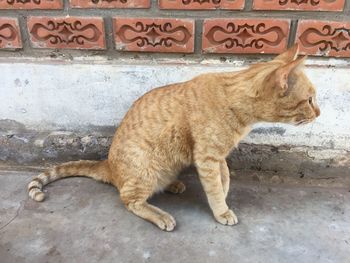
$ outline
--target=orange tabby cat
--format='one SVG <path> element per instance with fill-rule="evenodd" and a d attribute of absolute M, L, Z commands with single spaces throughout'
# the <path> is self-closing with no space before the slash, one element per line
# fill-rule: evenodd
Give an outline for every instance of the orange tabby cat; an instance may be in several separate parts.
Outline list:
<path fill-rule="evenodd" d="M 71 176 L 87 176 L 112 184 L 119 189 L 121 199 L 129 211 L 155 224 L 163 230 L 172 231 L 176 224 L 175 219 L 168 213 L 146 202 L 154 193 L 164 190 L 174 193 L 182 193 L 185 189 L 185 185 L 177 179 L 177 175 L 184 167 L 195 164 L 211 209 L 216 220 L 225 225 L 233 225 L 238 222 L 235 214 L 227 205 L 225 199 L 229 190 L 229 172 L 225 159 L 230 152 L 249 131 L 252 124 L 263 121 L 289 123 L 298 125 L 313 121 L 320 113 L 315 97 L 315 89 L 303 72 L 301 66 L 306 57 L 297 58 L 298 46 L 296 45 L 269 62 L 256 64 L 245 70 L 238 72 L 205 74 L 183 83 L 179 83 L 155 89 L 145 94 L 133 104 L 118 128 L 109 152 L 108 161 L 81 161 L 65 163 L 35 177 L 28 185 L 29 196 L 38 202 L 44 200 L 43 186 L 58 179 Z"/>

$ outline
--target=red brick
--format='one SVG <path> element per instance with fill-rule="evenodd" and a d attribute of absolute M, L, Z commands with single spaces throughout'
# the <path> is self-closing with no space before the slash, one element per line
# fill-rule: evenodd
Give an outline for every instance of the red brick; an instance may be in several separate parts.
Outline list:
<path fill-rule="evenodd" d="M 194 50 L 194 21 L 186 19 L 158 18 L 114 18 L 114 31 L 116 47 L 117 50 L 130 51 L 161 52 L 175 52 L 192 53 Z"/>
<path fill-rule="evenodd" d="M 57 48 L 80 49 L 105 49 L 105 36 L 104 23 L 102 18 L 94 17 L 29 17 L 27 22 L 30 35 L 30 39 L 34 48 Z"/>
<path fill-rule="evenodd" d="M 70 4 L 72 8 L 150 8 L 151 4 L 151 0 L 70 0 Z"/>
<path fill-rule="evenodd" d="M 286 49 L 289 35 L 290 21 L 282 19 L 252 19 L 211 19 L 205 20 L 203 25 L 202 46 L 202 50 L 206 53 L 280 53 Z"/>
<path fill-rule="evenodd" d="M 20 31 L 17 19 L 13 18 L 1 17 L 0 20 L 0 48 L 8 49 L 12 49 L 21 48 L 22 46 Z"/>
<path fill-rule="evenodd" d="M 308 20 L 306 21 L 300 21 L 298 25 L 296 40 L 300 45 L 300 52 L 306 54 L 320 56 L 350 57 L 350 21 L 346 22 L 317 21 L 313 20 Z"/>
<path fill-rule="evenodd" d="M 0 0 L 0 9 L 62 9 L 63 7 L 63 1 L 61 0 Z"/>
<path fill-rule="evenodd" d="M 159 0 L 159 5 L 160 9 L 173 9 L 194 10 L 215 9 L 221 9 L 240 10 L 244 8 L 244 0 Z"/>
<path fill-rule="evenodd" d="M 344 8 L 345 0 L 254 0 L 253 5 L 253 9 L 258 10 L 291 10 L 312 11 L 342 11 Z"/>

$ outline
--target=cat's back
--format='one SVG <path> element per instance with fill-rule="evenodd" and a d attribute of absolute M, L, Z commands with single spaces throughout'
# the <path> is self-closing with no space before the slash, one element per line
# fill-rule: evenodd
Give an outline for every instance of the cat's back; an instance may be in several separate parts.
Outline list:
<path fill-rule="evenodd" d="M 139 155 L 146 155 L 165 150 L 165 149 L 182 154 L 184 160 L 190 160 L 191 145 L 193 144 L 192 137 L 193 120 L 197 119 L 197 115 L 203 114 L 206 102 L 210 96 L 206 92 L 206 87 L 208 80 L 212 81 L 212 76 L 199 76 L 189 81 L 173 84 L 151 90 L 135 101 L 125 116 L 117 130 L 109 153 L 109 160 L 124 160 L 131 161 Z"/>
<path fill-rule="evenodd" d="M 144 116 L 147 120 L 151 120 L 155 122 L 167 121 L 171 117 L 175 117 L 172 115 L 178 114 L 181 109 L 182 102 L 185 100 L 184 95 L 184 83 L 177 83 L 153 89 L 146 93 L 135 101 L 125 116 L 124 121 L 132 120 L 137 121 L 141 120 L 133 117 L 138 117 Z"/>
<path fill-rule="evenodd" d="M 175 123 L 178 125 L 185 124 L 186 119 L 191 115 L 200 113 L 208 105 L 208 101 L 214 101 L 213 94 L 212 92 L 208 92 L 207 87 L 210 86 L 216 86 L 221 79 L 216 74 L 209 73 L 207 74 L 200 75 L 193 79 L 185 82 L 177 83 L 153 89 L 149 91 L 135 101 L 126 114 L 121 123 L 118 129 L 118 133 L 128 133 L 137 131 L 139 129 L 149 128 L 156 134 L 162 130 L 168 123 Z"/>
<path fill-rule="evenodd" d="M 148 92 L 135 101 L 126 114 L 117 130 L 116 137 L 122 140 L 126 138 L 130 138 L 135 135 L 139 138 L 146 135 L 151 136 L 157 136 L 167 124 L 174 122 L 178 122 L 184 114 L 185 112 L 185 83 L 178 83 L 154 89 Z"/>

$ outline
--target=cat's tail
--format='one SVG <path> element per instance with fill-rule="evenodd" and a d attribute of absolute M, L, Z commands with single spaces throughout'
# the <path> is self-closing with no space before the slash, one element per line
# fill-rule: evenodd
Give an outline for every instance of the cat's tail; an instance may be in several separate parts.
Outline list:
<path fill-rule="evenodd" d="M 36 201 L 40 202 L 44 200 L 45 196 L 44 192 L 42 191 L 44 186 L 52 182 L 63 178 L 77 176 L 85 176 L 90 177 L 98 181 L 102 181 L 107 183 L 111 182 L 111 175 L 109 167 L 107 160 L 101 161 L 88 161 L 83 160 L 77 161 L 69 162 L 56 166 L 49 170 L 36 176 L 28 185 L 28 192 L 30 197 Z"/>

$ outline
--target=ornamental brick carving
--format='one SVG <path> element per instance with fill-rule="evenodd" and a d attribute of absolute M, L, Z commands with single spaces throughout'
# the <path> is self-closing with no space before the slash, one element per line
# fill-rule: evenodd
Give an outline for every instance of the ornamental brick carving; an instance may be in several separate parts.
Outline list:
<path fill-rule="evenodd" d="M 342 11 L 344 8 L 345 0 L 254 0 L 253 5 L 253 9 L 258 10 L 288 10 L 315 11 Z"/>
<path fill-rule="evenodd" d="M 180 9 L 199 10 L 204 9 L 229 9 L 234 10 L 243 9 L 244 7 L 244 0 L 159 0 L 159 7 L 162 9 Z"/>
<path fill-rule="evenodd" d="M 186 19 L 168 19 L 132 18 L 115 18 L 114 23 L 116 50 L 133 51 L 160 52 L 178 52 L 191 53 L 194 49 L 194 21 Z"/>
<path fill-rule="evenodd" d="M 11 18 L 1 17 L 0 20 L 0 48 L 9 49 L 21 48 L 22 46 L 20 32 L 17 19 Z"/>
<path fill-rule="evenodd" d="M 63 7 L 63 0 L 0 0 L 0 9 L 62 9 Z"/>
<path fill-rule="evenodd" d="M 203 30 L 202 48 L 204 52 L 209 53 L 279 53 L 286 49 L 288 40 L 290 22 L 289 20 L 275 19 L 210 19 L 204 21 Z"/>
<path fill-rule="evenodd" d="M 28 17 L 28 30 L 30 33 L 30 37 L 33 47 L 38 48 L 59 48 L 82 49 L 105 49 L 105 36 L 103 20 L 102 18 L 91 17 L 87 18 L 79 17 Z"/>
<path fill-rule="evenodd" d="M 349 57 L 350 57 L 350 22 L 339 22 L 317 21 L 307 21 L 300 21 L 298 26 L 297 33 L 296 41 L 300 44 L 300 51 L 306 54 L 321 56 Z"/>
<path fill-rule="evenodd" d="M 70 0 L 70 3 L 71 7 L 76 8 L 150 8 L 151 2 L 151 0 Z"/>

